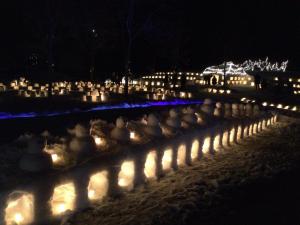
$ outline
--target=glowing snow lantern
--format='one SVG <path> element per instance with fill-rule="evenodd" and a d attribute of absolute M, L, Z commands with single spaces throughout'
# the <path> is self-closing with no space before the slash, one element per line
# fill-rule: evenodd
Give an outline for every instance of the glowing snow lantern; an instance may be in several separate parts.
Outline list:
<path fill-rule="evenodd" d="M 148 179 L 156 179 L 156 165 L 157 155 L 156 151 L 152 151 L 148 153 L 145 164 L 144 171 L 145 177 Z"/>
<path fill-rule="evenodd" d="M 278 109 L 282 109 L 283 108 L 282 104 L 278 104 L 277 107 Z"/>
<path fill-rule="evenodd" d="M 97 200 L 101 200 L 107 195 L 109 183 L 108 178 L 108 172 L 106 171 L 101 171 L 103 172 L 99 172 L 91 176 L 90 179 L 88 187 L 88 196 L 89 200 L 93 201 Z"/>
<path fill-rule="evenodd" d="M 240 140 L 242 137 L 242 127 L 240 126 L 238 126 L 237 135 L 237 140 Z"/>
<path fill-rule="evenodd" d="M 210 149 L 210 144 L 211 138 L 210 137 L 206 137 L 203 142 L 202 149 L 203 154 L 209 153 Z"/>
<path fill-rule="evenodd" d="M 229 132 L 228 131 L 224 131 L 223 133 L 222 140 L 222 146 L 228 146 L 228 141 L 229 133 L 228 135 Z"/>
<path fill-rule="evenodd" d="M 253 128 L 253 134 L 256 134 L 258 131 L 258 124 L 256 123 L 254 123 Z"/>
<path fill-rule="evenodd" d="M 132 161 L 126 161 L 121 165 L 121 169 L 118 175 L 118 185 L 130 191 L 133 189 L 134 185 L 134 179 L 135 171 L 134 162 Z"/>
<path fill-rule="evenodd" d="M 295 111 L 297 111 L 297 107 L 295 106 L 290 110 Z"/>
<path fill-rule="evenodd" d="M 214 138 L 213 146 L 214 150 L 217 150 L 215 151 L 219 150 L 219 149 L 221 142 L 221 138 L 220 134 L 217 134 Z"/>
<path fill-rule="evenodd" d="M 198 140 L 194 140 L 192 144 L 191 151 L 191 157 L 192 161 L 195 161 L 197 159 L 199 151 L 199 142 Z"/>
<path fill-rule="evenodd" d="M 229 141 L 230 143 L 234 142 L 235 138 L 235 128 L 234 127 L 230 130 L 230 134 Z"/>
<path fill-rule="evenodd" d="M 106 144 L 104 143 L 106 143 L 104 138 L 95 136 L 94 139 L 96 146 L 102 146 Z"/>
<path fill-rule="evenodd" d="M 264 119 L 262 123 L 262 128 L 263 130 L 266 129 L 267 123 L 266 119 L 265 121 Z"/>
<path fill-rule="evenodd" d="M 177 165 L 180 166 L 184 166 L 186 163 L 186 145 L 183 144 L 178 147 L 177 156 Z"/>
<path fill-rule="evenodd" d="M 252 123 L 249 127 L 249 135 L 250 137 L 253 133 L 253 127 Z"/>
<path fill-rule="evenodd" d="M 247 125 L 244 129 L 243 135 L 244 137 L 248 137 L 248 127 Z"/>
<path fill-rule="evenodd" d="M 263 122 L 259 121 L 257 129 L 257 132 L 260 132 L 262 129 L 262 123 Z"/>
<path fill-rule="evenodd" d="M 271 120 L 269 118 L 267 121 L 267 126 L 270 126 L 271 124 Z"/>
<path fill-rule="evenodd" d="M 164 152 L 162 159 L 162 169 L 165 171 L 171 170 L 172 166 L 172 157 L 173 153 L 172 149 L 166 149 Z"/>
<path fill-rule="evenodd" d="M 52 198 L 50 202 L 52 210 L 53 215 L 58 215 L 62 214 L 68 210 L 74 210 L 75 206 L 76 193 L 75 192 L 75 187 L 73 183 L 65 183 L 67 184 L 60 185 L 56 187 L 55 186 L 54 192 Z"/>
<path fill-rule="evenodd" d="M 265 107 L 269 104 L 266 102 L 264 102 L 261 104 Z"/>
<path fill-rule="evenodd" d="M 130 138 L 131 140 L 135 140 L 136 138 L 136 133 L 133 131 L 131 131 L 130 134 Z"/>
<path fill-rule="evenodd" d="M 28 193 L 22 192 L 13 192 L 9 197 L 5 211 L 5 219 L 6 225 L 24 225 L 31 224 L 34 220 L 34 199 L 33 195 Z"/>

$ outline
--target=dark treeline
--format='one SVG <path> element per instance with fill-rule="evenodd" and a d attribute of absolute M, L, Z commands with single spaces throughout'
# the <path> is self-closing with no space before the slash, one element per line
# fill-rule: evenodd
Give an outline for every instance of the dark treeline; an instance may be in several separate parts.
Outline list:
<path fill-rule="evenodd" d="M 270 4 L 259 1 L 240 2 L 226 1 L 166 0 L 59 0 L 35 0 L 19 1 L 15 0 L 6 3 L 6 7 L 1 7 L 2 21 L 0 43 L 0 75 L 23 75 L 44 79 L 51 75 L 54 80 L 56 75 L 61 78 L 75 79 L 79 78 L 104 80 L 114 72 L 120 74 L 125 72 L 128 48 L 128 29 L 127 24 L 130 10 L 130 4 L 133 4 L 132 19 L 132 32 L 133 40 L 131 48 L 130 67 L 134 75 L 155 71 L 176 69 L 185 70 L 199 70 L 209 65 L 221 63 L 225 59 L 240 62 L 249 58 L 255 59 L 269 57 L 274 60 L 292 59 L 292 69 L 299 61 L 299 31 L 297 20 L 299 23 L 298 5 L 293 5 L 287 2 L 274 1 Z"/>

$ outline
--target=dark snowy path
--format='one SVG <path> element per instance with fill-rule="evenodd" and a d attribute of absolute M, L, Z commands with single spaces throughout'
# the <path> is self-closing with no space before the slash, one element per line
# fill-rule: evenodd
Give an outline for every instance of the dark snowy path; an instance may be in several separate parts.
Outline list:
<path fill-rule="evenodd" d="M 203 159 L 192 166 L 181 169 L 157 182 L 146 185 L 137 189 L 133 192 L 125 195 L 121 199 L 109 200 L 77 213 L 68 219 L 64 217 L 63 224 L 76 225 L 139 225 L 187 224 L 191 225 L 195 224 L 254 225 L 270 224 L 274 225 L 293 224 L 300 224 L 300 185 L 299 181 L 300 170 L 297 166 L 300 161 L 300 125 L 281 123 L 272 128 L 245 140 L 239 144 L 227 149 L 224 153 L 219 153 L 213 158 Z"/>

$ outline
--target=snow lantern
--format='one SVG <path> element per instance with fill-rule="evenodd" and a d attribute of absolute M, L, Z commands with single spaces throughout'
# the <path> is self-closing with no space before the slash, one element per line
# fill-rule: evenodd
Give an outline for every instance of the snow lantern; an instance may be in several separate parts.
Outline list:
<path fill-rule="evenodd" d="M 223 133 L 222 140 L 222 146 L 228 146 L 228 144 L 229 132 L 228 131 L 224 131 Z"/>
<path fill-rule="evenodd" d="M 50 201 L 51 206 L 53 215 L 60 215 L 64 213 L 69 210 L 74 210 L 75 206 L 75 201 L 76 197 L 75 188 L 74 184 L 70 182 L 62 185 L 56 186 L 54 190 L 53 195 Z"/>
<path fill-rule="evenodd" d="M 133 189 L 134 185 L 134 181 L 135 171 L 134 162 L 132 161 L 124 161 L 121 166 L 121 169 L 118 175 L 118 185 L 123 188 L 127 190 L 127 191 L 131 191 Z"/>
<path fill-rule="evenodd" d="M 216 151 L 218 151 L 220 147 L 220 144 L 221 138 L 220 134 L 216 134 L 214 138 L 213 145 L 213 149 Z"/>
<path fill-rule="evenodd" d="M 98 201 L 101 200 L 107 195 L 109 183 L 108 178 L 108 171 L 101 171 L 103 172 L 99 172 L 91 176 L 90 179 L 88 187 L 88 196 L 89 200 L 93 201 L 98 200 Z"/>
<path fill-rule="evenodd" d="M 191 149 L 191 157 L 192 161 L 195 161 L 197 159 L 199 152 L 199 142 L 197 139 L 193 141 Z"/>
<path fill-rule="evenodd" d="M 209 153 L 210 149 L 210 144 L 211 138 L 210 137 L 206 137 L 203 142 L 202 149 L 203 154 Z"/>
<path fill-rule="evenodd" d="M 186 165 L 186 146 L 185 144 L 181 144 L 178 148 L 177 155 L 177 164 L 179 167 L 182 166 Z"/>
<path fill-rule="evenodd" d="M 144 169 L 144 173 L 146 178 L 149 179 L 156 179 L 156 165 L 157 155 L 156 151 L 150 151 L 147 156 Z"/>
<path fill-rule="evenodd" d="M 164 150 L 164 151 L 162 159 L 162 167 L 163 171 L 168 171 L 172 169 L 172 159 L 173 153 L 172 149 L 168 149 Z"/>
<path fill-rule="evenodd" d="M 230 134 L 229 141 L 231 143 L 233 143 L 235 139 L 235 128 L 234 127 L 230 130 Z"/>
<path fill-rule="evenodd" d="M 248 137 L 248 126 L 245 126 L 244 128 L 243 135 L 244 137 Z"/>
<path fill-rule="evenodd" d="M 237 140 L 240 140 L 242 137 L 242 129 L 241 125 L 238 126 L 237 135 Z"/>
<path fill-rule="evenodd" d="M 17 191 L 10 194 L 8 199 L 7 206 L 5 210 L 5 219 L 6 225 L 24 225 L 31 224 L 34 220 L 34 196 L 31 194 L 25 192 L 21 192 Z"/>

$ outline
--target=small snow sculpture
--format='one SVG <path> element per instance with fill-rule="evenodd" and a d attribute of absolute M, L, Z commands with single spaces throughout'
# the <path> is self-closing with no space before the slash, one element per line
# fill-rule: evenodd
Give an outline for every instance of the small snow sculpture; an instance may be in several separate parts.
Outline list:
<path fill-rule="evenodd" d="M 232 104 L 226 103 L 224 105 L 225 110 L 224 108 L 225 112 L 224 110 L 224 117 L 227 118 L 231 118 L 232 114 L 231 105 Z"/>
<path fill-rule="evenodd" d="M 247 103 L 249 104 L 246 104 L 246 116 L 248 117 L 252 117 L 253 115 L 253 107 L 251 103 Z"/>
<path fill-rule="evenodd" d="M 253 116 L 255 117 L 259 117 L 261 113 L 260 110 L 259 106 L 256 104 L 255 106 L 254 104 L 253 111 Z"/>
<path fill-rule="evenodd" d="M 154 114 L 150 114 L 148 117 L 147 122 L 147 124 L 145 128 L 145 133 L 149 135 L 158 137 L 162 136 L 162 130 L 159 124 L 159 122 L 157 118 L 156 118 Z"/>
<path fill-rule="evenodd" d="M 216 104 L 216 108 L 214 110 L 214 116 L 219 117 L 221 117 L 223 113 L 223 106 L 221 102 L 217 102 Z"/>
<path fill-rule="evenodd" d="M 69 144 L 69 147 L 72 152 L 76 152 L 78 154 L 86 154 L 91 153 L 94 149 L 95 151 L 95 143 L 93 139 L 89 134 L 88 130 L 83 126 L 79 124 L 77 124 L 74 129 L 68 129 L 69 134 L 73 135 L 73 136 Z"/>
<path fill-rule="evenodd" d="M 244 104 L 240 103 L 242 104 L 239 104 L 239 112 L 241 117 L 244 117 L 245 115 L 245 108 Z"/>
<path fill-rule="evenodd" d="M 43 152 L 43 144 L 37 137 L 33 137 L 27 141 L 27 147 L 25 150 L 26 152 L 21 159 L 19 163 L 20 168 L 25 171 L 33 172 L 37 172 L 47 170 L 51 168 L 52 162 L 51 157 L 47 153 Z"/>
<path fill-rule="evenodd" d="M 198 119 L 195 113 L 195 110 L 189 106 L 185 111 L 185 113 L 183 117 L 182 118 L 183 122 L 182 120 L 183 127 L 188 128 L 189 128 L 191 124 L 192 125 L 197 124 L 197 121 Z"/>
<path fill-rule="evenodd" d="M 239 108 L 239 104 L 235 103 L 233 103 L 232 106 L 232 117 L 237 118 L 240 116 Z"/>
<path fill-rule="evenodd" d="M 214 108 L 213 103 L 211 99 L 205 99 L 203 105 L 201 106 L 201 110 L 205 113 L 212 116 L 214 112 Z"/>
<path fill-rule="evenodd" d="M 116 121 L 116 126 L 111 132 L 111 137 L 116 140 L 119 141 L 126 141 L 124 142 L 130 141 L 130 133 L 128 129 L 126 128 L 126 124 L 123 118 L 122 117 L 118 117 Z"/>
<path fill-rule="evenodd" d="M 166 122 L 167 125 L 173 128 L 177 129 L 181 127 L 181 122 L 179 118 L 178 113 L 175 109 L 171 109 L 169 112 L 169 117 Z"/>

